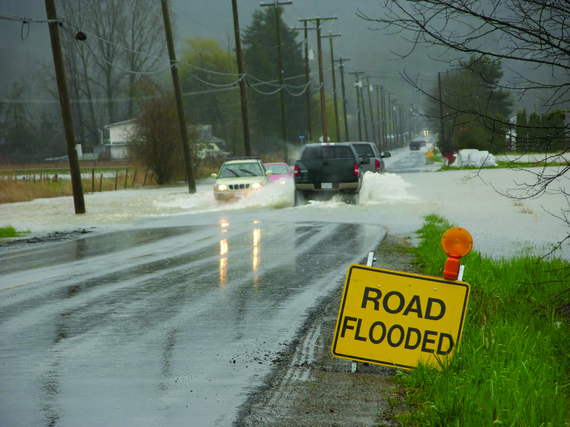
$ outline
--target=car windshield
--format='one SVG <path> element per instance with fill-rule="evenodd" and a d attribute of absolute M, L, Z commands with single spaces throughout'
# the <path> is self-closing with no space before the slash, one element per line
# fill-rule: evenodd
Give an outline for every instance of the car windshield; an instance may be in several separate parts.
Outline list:
<path fill-rule="evenodd" d="M 359 156 L 374 156 L 374 153 L 372 147 L 368 144 L 353 144 Z"/>
<path fill-rule="evenodd" d="M 262 176 L 263 174 L 261 167 L 258 163 L 250 162 L 245 163 L 232 163 L 223 165 L 220 171 L 219 177 L 222 178 L 242 177 L 251 176 Z"/>
<path fill-rule="evenodd" d="M 301 160 L 318 160 L 322 159 L 343 158 L 349 158 L 354 159 L 354 155 L 352 151 L 349 146 L 321 145 L 316 145 L 314 146 L 306 146 L 302 154 Z"/>
<path fill-rule="evenodd" d="M 275 165 L 266 165 L 266 168 L 271 171 L 272 171 L 272 174 L 289 174 L 289 170 L 288 170 L 286 165 L 283 165 L 277 164 Z"/>

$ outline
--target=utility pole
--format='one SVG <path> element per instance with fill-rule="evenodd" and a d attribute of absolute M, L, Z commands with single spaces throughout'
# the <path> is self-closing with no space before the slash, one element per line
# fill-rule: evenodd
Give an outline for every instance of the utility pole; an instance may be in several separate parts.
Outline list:
<path fill-rule="evenodd" d="M 387 93 L 387 114 L 388 112 L 387 119 L 388 121 L 387 126 L 390 130 L 390 134 L 388 136 L 389 141 L 388 144 L 391 150 L 392 149 L 394 148 L 393 141 L 393 136 L 392 115 L 392 107 L 391 100 L 390 96 L 391 94 L 388 90 Z"/>
<path fill-rule="evenodd" d="M 321 32 L 320 22 L 326 20 L 330 20 L 337 19 L 337 17 L 322 18 L 318 17 L 316 18 L 312 18 L 300 19 L 300 21 L 315 21 L 316 23 L 317 34 L 318 52 L 319 74 L 320 93 L 321 103 L 322 124 L 323 130 L 323 142 L 327 143 L 328 139 L 327 130 L 325 96 L 322 57 Z"/>
<path fill-rule="evenodd" d="M 391 101 L 393 101 L 393 113 L 394 133 L 394 137 L 395 147 L 398 148 L 399 146 L 399 140 L 398 119 L 398 111 L 397 107 L 398 103 L 397 98 L 395 98 Z"/>
<path fill-rule="evenodd" d="M 396 102 L 397 119 L 398 139 L 399 146 L 402 147 L 403 145 L 403 131 L 402 122 L 403 118 L 402 113 L 402 103 L 399 101 Z"/>
<path fill-rule="evenodd" d="M 373 140 L 374 143 L 377 144 L 376 137 L 376 133 L 374 130 L 373 107 L 372 109 L 371 93 L 372 87 L 370 84 L 369 79 L 372 76 L 368 76 L 366 77 L 368 92 L 368 97 L 369 105 L 370 117 Z"/>
<path fill-rule="evenodd" d="M 378 140 L 377 145 L 379 149 L 380 152 L 382 152 L 383 143 L 382 142 L 382 137 L 383 133 L 381 131 L 381 119 L 380 98 L 380 91 L 381 85 L 375 85 L 373 86 L 376 90 L 376 94 L 377 112 L 377 129 L 376 129 L 378 136 Z"/>
<path fill-rule="evenodd" d="M 336 86 L 335 69 L 334 62 L 333 37 L 340 37 L 342 34 L 337 34 L 333 35 L 330 31 L 328 36 L 321 36 L 324 38 L 329 38 L 330 42 L 331 58 L 331 67 L 333 88 L 334 110 L 335 114 L 337 143 L 340 139 L 340 133 L 339 122 L 337 101 Z"/>
<path fill-rule="evenodd" d="M 242 122 L 244 137 L 245 156 L 251 156 L 250 136 L 249 129 L 248 115 L 246 93 L 246 84 L 241 46 L 241 39 L 239 27 L 239 21 L 237 4 L 237 0 L 232 0 L 235 42 L 236 48 L 238 68 L 238 72 L 240 76 L 240 94 L 241 100 Z"/>
<path fill-rule="evenodd" d="M 338 60 L 340 64 L 339 67 L 341 74 L 342 98 L 343 96 L 343 109 L 345 129 L 345 141 L 348 142 L 349 140 L 349 134 L 347 114 L 347 99 L 345 93 L 344 70 L 343 61 L 349 61 L 351 58 L 343 59 L 341 56 Z"/>
<path fill-rule="evenodd" d="M 58 89 L 58 93 L 64 128 L 72 186 L 75 214 L 84 214 L 86 211 L 77 151 L 69 95 L 59 32 L 59 23 L 54 0 L 45 0 L 46 9 L 55 70 Z"/>
<path fill-rule="evenodd" d="M 384 89 L 387 87 L 383 85 L 379 85 L 380 87 L 380 108 L 382 109 L 382 113 L 380 115 L 380 119 L 382 126 L 381 125 L 380 137 L 382 140 L 382 145 L 386 151 L 388 148 L 388 142 L 386 138 L 386 101 L 384 95 Z"/>
<path fill-rule="evenodd" d="M 364 83 L 363 85 L 362 80 L 360 80 L 360 97 L 362 113 L 363 113 L 364 127 L 365 131 L 366 141 L 369 141 L 368 128 L 367 118 L 366 113 L 364 96 L 363 91 Z"/>
<path fill-rule="evenodd" d="M 439 72 L 438 73 L 438 84 L 439 90 L 440 112 L 440 134 L 441 132 L 440 141 L 440 149 L 443 155 L 448 154 L 443 151 L 447 151 L 447 147 L 445 143 L 444 123 L 443 114 L 443 101 L 442 97 L 441 76 Z"/>
<path fill-rule="evenodd" d="M 180 129 L 182 141 L 184 156 L 189 192 L 196 193 L 196 187 L 190 151 L 189 141 L 183 105 L 181 89 L 178 72 L 178 65 L 174 48 L 167 0 L 161 0 L 164 23 L 170 62 L 170 66 L 175 94 Z"/>
<path fill-rule="evenodd" d="M 280 19 L 280 7 L 278 6 L 292 4 L 292 1 L 284 1 L 280 2 L 275 0 L 273 4 L 269 3 L 261 3 L 260 7 L 270 6 L 274 6 L 275 23 L 276 31 L 278 64 L 277 65 L 280 88 L 279 93 L 280 99 L 282 126 L 282 134 L 283 144 L 284 162 L 288 163 L 288 152 L 287 145 L 288 139 L 285 108 L 284 89 L 284 82 L 282 61 L 281 44 Z"/>
<path fill-rule="evenodd" d="M 311 107 L 311 99 L 310 80 L 310 76 L 308 40 L 308 30 L 316 30 L 316 28 L 308 28 L 308 23 L 306 20 L 304 23 L 304 28 L 294 28 L 300 30 L 304 30 L 305 61 L 306 85 L 306 100 L 307 118 L 307 122 L 308 142 L 312 142 L 312 130 Z"/>
<path fill-rule="evenodd" d="M 363 86 L 362 85 L 359 79 L 359 74 L 363 74 L 365 72 L 363 71 L 354 71 L 356 72 L 351 72 L 347 74 L 355 75 L 356 81 L 355 85 L 357 97 L 357 107 L 358 121 L 359 141 L 363 141 L 362 137 L 361 120 L 360 96 L 360 92 L 359 87 Z"/>

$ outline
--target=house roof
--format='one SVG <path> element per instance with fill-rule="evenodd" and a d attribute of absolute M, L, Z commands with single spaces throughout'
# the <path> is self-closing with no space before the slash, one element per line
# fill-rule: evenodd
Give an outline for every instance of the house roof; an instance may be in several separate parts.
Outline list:
<path fill-rule="evenodd" d="M 113 127 L 121 126 L 132 123 L 136 120 L 134 119 L 128 119 L 130 120 L 126 120 L 119 122 L 115 123 L 106 125 L 103 126 L 108 129 L 109 129 Z"/>

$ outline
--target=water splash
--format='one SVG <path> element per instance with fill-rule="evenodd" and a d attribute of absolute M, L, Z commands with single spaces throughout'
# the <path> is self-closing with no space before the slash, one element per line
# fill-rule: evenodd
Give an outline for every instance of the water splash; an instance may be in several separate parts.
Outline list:
<path fill-rule="evenodd" d="M 413 203 L 420 200 L 416 197 L 408 194 L 408 190 L 414 186 L 404 180 L 400 175 L 389 173 L 380 174 L 368 172 L 364 174 L 363 185 L 360 192 L 359 203 L 361 205 L 365 204 L 406 203 Z"/>

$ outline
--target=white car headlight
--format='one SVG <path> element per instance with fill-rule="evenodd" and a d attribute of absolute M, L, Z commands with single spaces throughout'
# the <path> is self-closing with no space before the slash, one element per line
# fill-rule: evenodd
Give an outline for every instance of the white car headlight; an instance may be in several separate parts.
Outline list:
<path fill-rule="evenodd" d="M 279 184 L 283 185 L 287 184 L 286 183 L 285 179 L 280 179 L 279 182 Z"/>
<path fill-rule="evenodd" d="M 261 187 L 261 184 L 259 183 L 253 183 L 251 187 L 254 189 L 257 189 Z"/>
<path fill-rule="evenodd" d="M 215 189 L 219 191 L 223 191 L 227 190 L 227 186 L 224 184 L 220 184 L 215 186 Z"/>

